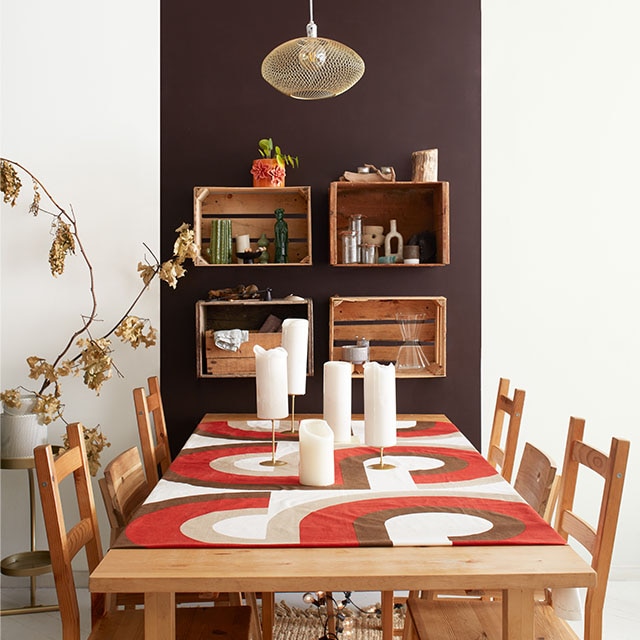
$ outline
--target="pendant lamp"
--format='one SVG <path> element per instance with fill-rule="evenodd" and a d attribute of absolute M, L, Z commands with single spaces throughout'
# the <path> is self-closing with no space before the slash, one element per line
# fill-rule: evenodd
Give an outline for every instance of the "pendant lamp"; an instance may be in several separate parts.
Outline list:
<path fill-rule="evenodd" d="M 288 96 L 303 100 L 315 100 L 337 96 L 351 88 L 364 74 L 365 66 L 364 61 L 355 51 L 337 41 L 317 37 L 317 27 L 313 20 L 313 0 L 309 0 L 310 20 L 306 28 L 307 36 L 290 40 L 273 49 L 264 59 L 261 69 L 263 78 L 276 89 Z"/>

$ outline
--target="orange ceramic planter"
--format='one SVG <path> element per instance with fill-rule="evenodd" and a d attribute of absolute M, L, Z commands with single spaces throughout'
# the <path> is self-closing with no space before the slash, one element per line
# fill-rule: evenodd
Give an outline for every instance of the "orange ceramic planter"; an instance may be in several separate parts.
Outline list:
<path fill-rule="evenodd" d="M 253 179 L 253 187 L 284 187 L 286 174 L 285 167 L 279 164 L 275 158 L 261 158 L 253 161 L 251 172 Z"/>

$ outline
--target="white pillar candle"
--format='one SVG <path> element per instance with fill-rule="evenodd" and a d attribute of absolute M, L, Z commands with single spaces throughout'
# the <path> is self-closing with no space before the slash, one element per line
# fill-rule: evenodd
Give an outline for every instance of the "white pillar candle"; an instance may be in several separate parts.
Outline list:
<path fill-rule="evenodd" d="M 259 345 L 255 345 L 254 350 L 256 366 L 257 417 L 263 419 L 281 419 L 287 417 L 289 413 L 288 406 L 287 379 L 287 351 L 282 347 L 266 350 Z"/>
<path fill-rule="evenodd" d="M 236 253 L 242 253 L 250 250 L 250 234 L 244 234 L 236 236 Z"/>
<path fill-rule="evenodd" d="M 306 391 L 307 363 L 309 323 L 308 319 L 291 318 L 286 318 L 282 324 L 282 346 L 288 353 L 287 375 L 288 385 L 288 393 L 291 395 L 304 395 Z"/>
<path fill-rule="evenodd" d="M 330 361 L 324 363 L 323 394 L 323 416 L 333 431 L 336 442 L 341 443 L 350 442 L 351 438 L 352 381 L 352 363 L 341 361 Z"/>
<path fill-rule="evenodd" d="M 299 436 L 299 474 L 300 484 L 311 486 L 328 486 L 334 484 L 335 480 L 334 459 L 334 434 L 327 422 L 319 419 L 304 419 L 300 421 Z"/>
<path fill-rule="evenodd" d="M 393 364 L 383 365 L 373 361 L 364 364 L 364 405 L 365 443 L 370 446 L 383 448 L 396 445 L 396 403 L 395 368 Z"/>

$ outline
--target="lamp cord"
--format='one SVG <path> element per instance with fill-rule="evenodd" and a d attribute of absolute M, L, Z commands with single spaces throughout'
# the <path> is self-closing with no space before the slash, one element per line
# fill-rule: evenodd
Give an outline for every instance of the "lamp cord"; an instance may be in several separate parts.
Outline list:
<path fill-rule="evenodd" d="M 307 37 L 317 37 L 317 26 L 313 19 L 313 0 L 309 0 L 310 20 L 306 27 Z"/>

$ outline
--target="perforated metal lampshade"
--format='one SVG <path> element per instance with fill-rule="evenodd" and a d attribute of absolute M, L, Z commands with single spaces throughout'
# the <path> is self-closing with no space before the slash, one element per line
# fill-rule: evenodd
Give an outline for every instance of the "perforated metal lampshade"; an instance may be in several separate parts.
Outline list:
<path fill-rule="evenodd" d="M 307 37 L 297 38 L 286 42 L 273 49 L 265 58 L 262 64 L 262 76 L 270 84 L 285 95 L 302 100 L 313 100 L 334 97 L 346 91 L 359 81 L 364 73 L 365 67 L 364 61 L 355 51 L 337 41 L 317 37 L 317 29 L 312 16 L 312 0 L 310 0 L 311 19 L 307 27 Z"/>

